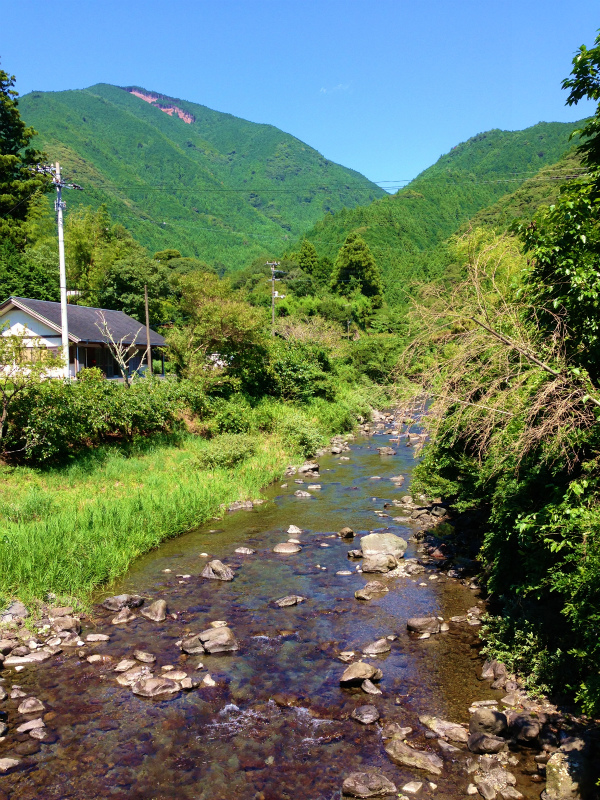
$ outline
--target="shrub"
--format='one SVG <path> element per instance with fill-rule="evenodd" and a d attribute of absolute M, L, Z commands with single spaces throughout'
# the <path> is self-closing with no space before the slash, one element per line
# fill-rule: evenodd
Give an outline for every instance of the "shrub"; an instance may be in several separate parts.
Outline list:
<path fill-rule="evenodd" d="M 305 401 L 318 396 L 333 399 L 335 392 L 328 374 L 332 369 L 327 350 L 319 345 L 292 340 L 276 340 L 269 346 L 269 360 L 268 373 L 272 380 L 269 389 L 270 393 L 288 400 Z"/>
<path fill-rule="evenodd" d="M 206 449 L 197 456 L 197 462 L 200 467 L 209 469 L 220 468 L 230 469 L 252 456 L 256 453 L 256 441 L 247 435 L 237 434 L 224 434 L 206 443 Z"/>

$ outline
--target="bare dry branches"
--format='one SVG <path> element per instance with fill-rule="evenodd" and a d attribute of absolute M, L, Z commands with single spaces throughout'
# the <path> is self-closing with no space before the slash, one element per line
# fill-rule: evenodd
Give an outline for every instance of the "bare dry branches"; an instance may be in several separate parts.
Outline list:
<path fill-rule="evenodd" d="M 536 323 L 535 315 L 515 289 L 525 263 L 517 242 L 511 237 L 477 231 L 456 242 L 457 254 L 466 264 L 467 279 L 451 288 L 441 284 L 427 287 L 413 306 L 411 320 L 415 335 L 401 362 L 404 373 L 417 371 L 422 390 L 433 396 L 429 422 L 432 436 L 443 434 L 451 443 L 460 440 L 481 459 L 494 448 L 499 466 L 509 454 L 518 463 L 525 454 L 543 445 L 548 458 L 564 458 L 569 465 L 577 459 L 573 433 L 596 424 L 595 406 L 600 406 L 600 398 L 587 379 L 570 371 L 564 355 L 565 328 L 562 320 L 557 317 L 553 336 L 543 337 Z"/>

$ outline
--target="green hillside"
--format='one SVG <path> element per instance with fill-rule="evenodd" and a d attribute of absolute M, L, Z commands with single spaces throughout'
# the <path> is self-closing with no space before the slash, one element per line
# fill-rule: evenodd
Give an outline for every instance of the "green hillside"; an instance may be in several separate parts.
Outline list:
<path fill-rule="evenodd" d="M 253 123 L 192 103 L 160 95 L 135 87 L 120 88 L 103 83 L 84 90 L 57 92 L 32 92 L 19 100 L 20 115 L 40 133 L 35 144 L 61 163 L 68 178 L 83 185 L 85 192 L 67 195 L 68 206 L 106 204 L 113 218 L 123 223 L 140 242 L 152 250 L 173 247 L 222 268 L 234 269 L 263 253 L 278 252 L 326 214 L 369 202 L 385 193 L 359 173 L 330 162 L 310 146 L 272 126 Z M 148 102 L 130 92 L 134 91 L 155 101 Z"/>
<path fill-rule="evenodd" d="M 407 284 L 414 279 L 427 280 L 428 253 L 483 209 L 487 208 L 535 176 L 541 168 L 555 164 L 572 146 L 568 136 L 581 125 L 576 123 L 540 123 L 522 131 L 506 131 L 494 130 L 475 136 L 454 148 L 421 174 L 405 188 L 395 194 L 375 201 L 369 205 L 328 214 L 305 235 L 316 247 L 320 255 L 333 258 L 349 232 L 358 230 L 368 243 L 384 272 L 387 298 L 400 302 L 405 295 Z M 551 175 L 545 174 L 539 183 L 559 184 Z"/>
<path fill-rule="evenodd" d="M 528 179 L 515 191 L 500 198 L 497 202 L 475 214 L 468 223 L 470 227 L 490 226 L 500 230 L 506 229 L 515 219 L 522 218 L 530 219 L 541 206 L 548 206 L 554 203 L 558 198 L 560 186 L 570 178 L 580 175 L 584 172 L 580 157 L 574 149 L 567 153 L 555 164 L 542 168 L 537 175 Z"/>

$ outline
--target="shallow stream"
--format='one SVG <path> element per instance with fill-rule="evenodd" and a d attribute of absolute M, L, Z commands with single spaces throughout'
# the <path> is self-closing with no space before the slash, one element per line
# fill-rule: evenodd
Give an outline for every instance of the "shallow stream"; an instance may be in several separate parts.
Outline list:
<path fill-rule="evenodd" d="M 4 674 L 6 689 L 15 684 L 44 701 L 46 726 L 56 737 L 54 744 L 31 742 L 27 768 L 0 778 L 0 800 L 64 799 L 167 800 L 328 800 L 339 797 L 344 776 L 365 767 L 378 767 L 399 787 L 412 780 L 424 781 L 421 797 L 463 798 L 469 781 L 464 769 L 466 753 L 454 761 L 445 755 L 445 767 L 433 790 L 424 772 L 394 766 L 385 755 L 378 725 L 362 725 L 349 717 L 355 706 L 376 704 L 382 719 L 413 727 L 412 743 L 440 754 L 435 739 L 429 739 L 417 716 L 426 712 L 457 722 L 468 722 L 469 701 L 503 696 L 478 680 L 481 666 L 475 629 L 464 625 L 422 641 L 405 630 L 410 615 L 462 615 L 478 599 L 473 591 L 433 569 L 412 578 L 383 578 L 391 592 L 368 602 L 356 601 L 353 593 L 366 582 L 346 553 L 361 540 L 340 541 L 335 532 L 348 524 L 359 534 L 393 523 L 392 531 L 408 539 L 412 531 L 374 513 L 409 491 L 414 452 L 400 439 L 395 456 L 380 456 L 375 448 L 390 444 L 388 435 L 352 440 L 347 462 L 331 455 L 320 457 L 321 477 L 300 487 L 292 476 L 265 491 L 268 502 L 249 511 L 234 512 L 167 543 L 137 561 L 110 593 L 138 593 L 153 599 L 164 598 L 177 618 L 158 624 L 140 617 L 126 626 L 110 626 L 111 613 L 99 609 L 81 633 L 109 632 L 111 641 L 67 652 L 41 666 Z M 115 682 L 114 664 L 138 648 L 157 655 L 156 672 L 169 663 L 201 677 L 193 668 L 200 660 L 218 685 L 182 692 L 170 700 L 141 698 Z M 367 660 L 383 669 L 382 696 L 370 697 L 357 688 L 341 689 L 339 679 L 345 665 L 336 656 L 390 634 L 398 635 L 389 654 Z M 241 645 L 234 655 L 184 656 L 176 643 L 186 634 L 200 632 L 213 620 L 227 620 Z M 237 568 L 233 582 L 208 581 L 198 577 L 207 560 L 203 552 Z M 294 555 L 276 555 L 273 546 L 290 538 L 286 532 L 291 523 L 301 528 L 302 551 Z M 291 593 L 307 597 L 306 603 L 278 609 L 272 601 Z M 528 797 L 539 797 L 539 790 L 521 773 L 517 788 Z M 113 665 L 88 664 L 84 658 L 94 652 L 113 656 Z M 314 481 L 323 486 L 308 498 L 295 498 L 294 491 Z M 254 555 L 238 555 L 233 551 L 242 544 L 257 551 Z M 402 489 L 389 479 L 399 473 L 407 477 Z M 412 543 L 406 556 L 416 555 Z M 0 757 L 10 754 L 0 745 Z M 352 575 L 335 574 L 350 568 Z"/>

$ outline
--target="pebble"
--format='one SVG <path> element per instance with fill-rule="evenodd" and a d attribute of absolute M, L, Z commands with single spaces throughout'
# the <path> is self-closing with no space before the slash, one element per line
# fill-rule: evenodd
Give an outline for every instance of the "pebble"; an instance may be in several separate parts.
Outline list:
<path fill-rule="evenodd" d="M 348 570 L 341 570 L 336 572 L 336 575 L 343 576 L 347 576 L 352 575 L 352 572 Z"/>
<path fill-rule="evenodd" d="M 206 674 L 208 675 L 205 675 L 201 682 L 201 686 L 210 687 L 214 687 L 217 685 L 213 678 L 212 678 L 210 674 Z"/>
<path fill-rule="evenodd" d="M 210 554 L 203 552 L 199 554 L 199 557 L 206 558 L 208 558 Z"/>
<path fill-rule="evenodd" d="M 236 548 L 234 552 L 238 554 L 249 555 L 255 554 L 257 552 L 256 551 L 250 548 L 246 547 L 238 547 L 240 548 Z"/>
<path fill-rule="evenodd" d="M 105 642 L 110 640 L 110 636 L 103 634 L 89 634 L 85 637 L 87 642 Z"/>

